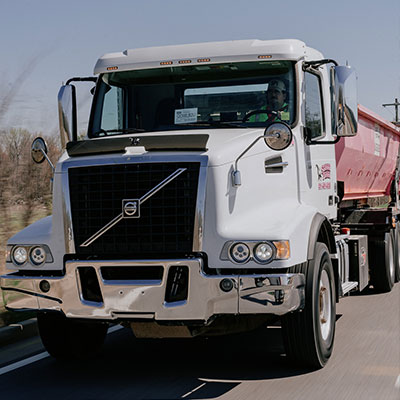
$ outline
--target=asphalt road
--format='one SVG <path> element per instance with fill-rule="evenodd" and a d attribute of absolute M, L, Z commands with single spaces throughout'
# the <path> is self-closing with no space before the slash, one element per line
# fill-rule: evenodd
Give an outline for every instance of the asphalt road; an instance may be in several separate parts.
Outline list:
<path fill-rule="evenodd" d="M 108 335 L 102 354 L 96 360 L 62 363 L 58 362 L 44 354 L 38 337 L 0 348 L 0 399 L 86 399 L 118 399 L 153 400 L 192 399 L 266 400 L 270 399 L 379 400 L 400 400 L 400 284 L 397 284 L 390 294 L 375 294 L 371 291 L 362 295 L 347 297 L 341 300 L 337 308 L 338 315 L 335 347 L 333 356 L 325 368 L 315 372 L 295 368 L 286 361 L 278 327 L 263 329 L 252 334 L 209 340 L 174 340 L 166 342 L 136 341 L 128 329 L 120 329 Z M 26 359 L 37 354 L 38 361 L 25 365 Z"/>

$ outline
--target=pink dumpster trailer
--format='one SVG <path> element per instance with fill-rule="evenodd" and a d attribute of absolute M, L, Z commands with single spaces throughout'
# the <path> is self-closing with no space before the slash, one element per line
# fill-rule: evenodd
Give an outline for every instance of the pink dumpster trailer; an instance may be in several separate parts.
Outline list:
<path fill-rule="evenodd" d="M 344 182 L 344 195 L 343 200 L 362 200 L 390 195 L 390 190 L 395 177 L 395 172 L 400 141 L 400 130 L 394 125 L 386 121 L 376 114 L 359 104 L 358 111 L 358 134 L 353 137 L 346 137 L 341 139 L 336 145 L 337 179 L 339 181 Z"/>
<path fill-rule="evenodd" d="M 349 277 L 350 281 L 357 278 L 360 282 L 359 291 L 367 286 L 369 281 L 378 290 L 383 292 L 390 291 L 395 281 L 400 280 L 399 267 L 400 262 L 399 207 L 398 197 L 399 187 L 399 159 L 400 129 L 363 106 L 358 105 L 358 134 L 353 137 L 343 137 L 336 145 L 336 153 L 338 192 L 341 199 L 338 211 L 340 228 L 347 236 L 336 236 L 336 247 L 348 246 L 352 238 L 360 240 L 364 239 L 363 244 L 352 250 L 362 256 L 357 258 L 360 265 L 359 270 L 359 276 Z M 343 265 L 342 272 L 346 270 Z"/>

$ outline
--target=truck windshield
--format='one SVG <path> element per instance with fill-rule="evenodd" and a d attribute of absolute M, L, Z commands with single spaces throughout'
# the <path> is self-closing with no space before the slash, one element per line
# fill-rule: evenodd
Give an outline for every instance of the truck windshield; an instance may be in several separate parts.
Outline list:
<path fill-rule="evenodd" d="M 168 67 L 107 73 L 100 76 L 94 100 L 89 131 L 89 137 L 126 134 L 134 132 L 168 131 L 172 130 L 209 128 L 264 127 L 268 121 L 280 120 L 292 125 L 295 119 L 295 92 L 294 63 L 287 61 L 261 61 L 249 62 Z"/>

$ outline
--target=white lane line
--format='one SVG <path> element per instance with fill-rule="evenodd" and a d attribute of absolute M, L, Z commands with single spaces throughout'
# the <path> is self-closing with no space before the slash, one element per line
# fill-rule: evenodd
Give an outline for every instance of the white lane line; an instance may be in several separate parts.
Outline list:
<path fill-rule="evenodd" d="M 36 355 L 28 358 L 9 365 L 2 368 L 0 368 L 0 375 L 2 375 L 9 372 L 33 363 L 43 359 L 49 357 L 49 353 L 45 352 Z"/>
<path fill-rule="evenodd" d="M 190 395 L 198 390 L 205 385 L 207 384 L 205 383 L 204 383 L 200 385 L 191 391 L 182 396 L 181 398 L 184 398 Z"/>
<path fill-rule="evenodd" d="M 395 387 L 400 390 L 400 374 L 397 378 L 396 382 L 395 383 Z"/>
<path fill-rule="evenodd" d="M 0 375 L 10 372 L 19 368 L 21 368 L 28 365 L 41 360 L 50 356 L 48 352 L 43 352 L 41 353 L 36 355 L 20 361 L 14 363 L 4 367 L 0 368 Z M 112 333 L 121 329 L 124 327 L 120 325 L 116 325 L 108 329 L 108 334 Z"/>

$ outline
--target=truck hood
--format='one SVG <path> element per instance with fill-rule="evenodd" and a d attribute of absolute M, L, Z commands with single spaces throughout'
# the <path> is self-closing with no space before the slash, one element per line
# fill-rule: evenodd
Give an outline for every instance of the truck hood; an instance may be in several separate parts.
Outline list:
<path fill-rule="evenodd" d="M 59 161 L 61 163 L 68 160 L 103 159 L 115 158 L 117 153 L 122 153 L 128 156 L 136 156 L 144 158 L 153 156 L 161 153 L 172 158 L 177 156 L 195 154 L 208 156 L 209 166 L 218 166 L 233 163 L 242 152 L 250 146 L 258 137 L 263 135 L 264 129 L 262 128 L 251 129 L 247 128 L 231 128 L 227 129 L 208 129 L 188 130 L 170 131 L 162 133 L 158 132 L 152 132 L 140 134 L 88 140 L 74 143 L 74 152 L 69 151 L 64 154 Z M 146 138 L 150 138 L 155 136 L 162 137 L 164 136 L 178 140 L 174 141 L 179 143 L 179 136 L 185 137 L 185 142 L 189 136 L 196 136 L 208 137 L 205 145 L 204 150 L 185 148 L 179 150 L 168 148 L 168 140 L 163 140 L 166 144 L 164 149 L 162 144 L 155 150 L 147 150 L 143 147 L 130 145 L 131 139 L 133 142 L 135 138 L 141 138 L 144 143 Z M 254 155 L 271 151 L 261 139 L 254 147 L 249 154 Z M 120 144 L 115 145 L 118 140 Z M 101 143 L 101 146 L 96 146 Z M 116 150 L 109 150 L 119 148 Z"/>

